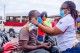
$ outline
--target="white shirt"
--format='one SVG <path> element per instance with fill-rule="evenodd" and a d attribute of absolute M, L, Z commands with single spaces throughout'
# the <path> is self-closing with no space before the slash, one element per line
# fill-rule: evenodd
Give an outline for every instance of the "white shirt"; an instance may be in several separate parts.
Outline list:
<path fill-rule="evenodd" d="M 75 27 L 74 24 L 74 20 L 72 16 L 70 15 L 72 14 L 69 14 L 59 20 L 58 24 L 55 26 L 58 28 L 65 33 L 63 34 L 56 35 L 57 39 L 57 46 L 59 47 L 61 51 L 64 51 L 69 48 L 72 48 L 74 43 L 79 41 L 76 39 Z"/>

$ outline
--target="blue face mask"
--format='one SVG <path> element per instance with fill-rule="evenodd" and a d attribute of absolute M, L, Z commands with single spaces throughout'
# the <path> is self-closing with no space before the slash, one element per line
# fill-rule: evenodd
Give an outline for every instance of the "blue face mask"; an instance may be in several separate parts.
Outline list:
<path fill-rule="evenodd" d="M 37 18 L 38 23 L 42 23 L 42 18 L 40 17 Z"/>
<path fill-rule="evenodd" d="M 60 13 L 61 18 L 62 17 L 66 16 L 66 13 L 65 15 L 64 10 L 61 10 Z"/>

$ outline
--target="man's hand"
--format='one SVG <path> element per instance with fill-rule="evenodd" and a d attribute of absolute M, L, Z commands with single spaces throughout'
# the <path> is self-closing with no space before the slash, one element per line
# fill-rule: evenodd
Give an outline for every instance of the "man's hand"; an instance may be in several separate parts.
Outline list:
<path fill-rule="evenodd" d="M 49 49 L 51 46 L 51 44 L 49 43 L 41 43 L 41 46 L 44 48 Z"/>
<path fill-rule="evenodd" d="M 33 23 L 35 25 L 39 24 L 38 23 L 38 21 L 34 18 L 31 19 L 31 23 Z"/>

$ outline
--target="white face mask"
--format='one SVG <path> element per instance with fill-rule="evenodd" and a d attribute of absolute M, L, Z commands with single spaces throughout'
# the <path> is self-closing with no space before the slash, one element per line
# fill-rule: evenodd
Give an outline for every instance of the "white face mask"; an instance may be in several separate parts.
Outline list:
<path fill-rule="evenodd" d="M 38 29 L 37 28 L 34 24 L 30 23 L 29 25 L 30 27 L 30 31 L 34 29 Z"/>

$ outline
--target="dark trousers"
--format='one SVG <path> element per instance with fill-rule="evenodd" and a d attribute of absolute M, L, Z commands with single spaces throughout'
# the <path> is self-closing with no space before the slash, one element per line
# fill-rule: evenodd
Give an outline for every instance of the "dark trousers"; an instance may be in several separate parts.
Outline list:
<path fill-rule="evenodd" d="M 26 51 L 21 52 L 23 53 L 50 53 L 50 52 L 44 49 L 37 49 L 35 50 L 26 52 Z"/>
<path fill-rule="evenodd" d="M 80 53 L 80 42 L 77 44 L 79 45 L 70 49 L 66 49 L 68 50 L 61 52 L 64 53 Z"/>
<path fill-rule="evenodd" d="M 24 51 L 21 53 L 59 53 L 59 52 L 58 48 L 54 47 L 53 47 L 49 49 L 38 49 L 31 51 L 28 52 Z"/>

